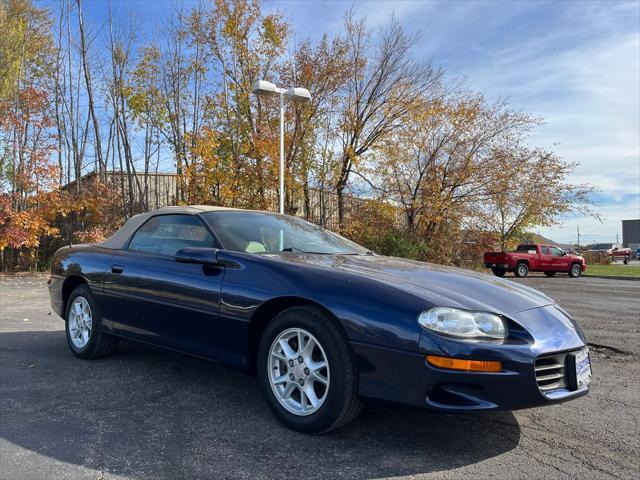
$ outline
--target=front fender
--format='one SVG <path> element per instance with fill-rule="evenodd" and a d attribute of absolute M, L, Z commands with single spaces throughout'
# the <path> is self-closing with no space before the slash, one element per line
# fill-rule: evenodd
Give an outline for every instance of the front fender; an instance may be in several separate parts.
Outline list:
<path fill-rule="evenodd" d="M 275 298 L 291 296 L 308 299 L 323 306 L 339 320 L 350 341 L 409 351 L 417 351 L 420 331 L 417 319 L 418 313 L 433 306 L 426 301 L 400 289 L 360 276 L 341 271 L 302 264 L 292 264 L 249 254 L 233 252 L 220 252 L 220 257 L 236 264 L 236 268 L 226 268 L 220 311 L 221 318 L 232 323 L 248 323 L 259 306 Z"/>

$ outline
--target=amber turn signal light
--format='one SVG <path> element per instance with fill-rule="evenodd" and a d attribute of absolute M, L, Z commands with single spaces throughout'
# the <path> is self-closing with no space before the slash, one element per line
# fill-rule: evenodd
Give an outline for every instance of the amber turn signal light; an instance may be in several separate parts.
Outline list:
<path fill-rule="evenodd" d="M 502 367 L 501 362 L 495 361 L 467 360 L 445 357 L 431 355 L 427 355 L 426 358 L 429 364 L 440 368 L 465 371 L 486 372 L 498 372 L 502 371 Z"/>

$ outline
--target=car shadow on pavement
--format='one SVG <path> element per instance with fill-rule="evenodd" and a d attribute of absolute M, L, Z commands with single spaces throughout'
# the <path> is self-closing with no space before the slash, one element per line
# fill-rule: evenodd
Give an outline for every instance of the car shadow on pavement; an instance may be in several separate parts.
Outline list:
<path fill-rule="evenodd" d="M 1 407 L 0 437 L 18 447 L 37 453 L 30 461 L 46 461 L 42 456 L 91 469 L 138 479 L 183 478 L 350 478 L 397 476 L 445 470 L 479 462 L 512 450 L 520 441 L 520 427 L 511 412 L 448 416 L 430 413 L 423 410 L 384 405 L 369 406 L 355 422 L 327 435 L 309 436 L 285 429 L 271 414 L 263 400 L 255 378 L 205 361 L 131 344 L 121 344 L 113 356 L 95 361 L 79 361 L 68 351 L 63 331 L 0 333 L 0 377 Z M 18 468 L 29 468 L 22 451 Z M 4 463 L 13 461 L 5 456 Z"/>

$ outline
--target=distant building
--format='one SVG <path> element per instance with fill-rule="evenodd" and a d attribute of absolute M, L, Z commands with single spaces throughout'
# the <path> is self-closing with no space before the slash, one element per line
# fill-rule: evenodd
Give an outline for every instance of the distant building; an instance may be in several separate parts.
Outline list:
<path fill-rule="evenodd" d="M 623 247 L 630 248 L 634 251 L 638 248 L 640 248 L 640 219 L 631 219 L 629 220 L 622 220 L 622 231 Z"/>
<path fill-rule="evenodd" d="M 105 173 L 105 182 L 123 192 L 122 196 L 126 203 L 133 203 L 128 206 L 134 213 L 176 204 L 177 174 L 165 172 L 152 173 L 144 174 L 140 172 L 135 175 L 117 171 L 110 171 Z M 82 190 L 89 189 L 99 180 L 97 172 L 91 172 L 81 176 L 79 187 L 76 180 L 63 186 L 62 190 L 72 191 L 77 188 Z"/>
<path fill-rule="evenodd" d="M 170 205 L 177 205 L 176 192 L 178 181 L 177 173 L 161 172 L 144 174 L 140 172 L 133 174 L 116 171 L 105 172 L 105 182 L 117 190 L 122 192 L 121 198 L 125 214 L 139 213 Z M 306 202 L 301 188 L 287 199 L 287 209 L 291 214 L 305 217 L 310 221 L 334 230 L 338 230 L 338 205 L 336 193 L 324 191 L 310 187 L 307 192 L 308 197 Z M 81 176 L 79 185 L 75 180 L 63 186 L 62 190 L 71 191 L 75 189 L 82 191 L 90 190 L 99 180 L 98 174 L 94 171 Z M 358 215 L 362 208 L 366 206 L 367 200 L 345 193 L 344 200 L 345 211 L 347 215 Z M 277 211 L 278 205 L 278 192 L 272 190 L 265 193 L 267 205 L 265 209 L 269 211 Z M 237 206 L 243 208 L 248 204 L 246 199 L 239 193 Z M 396 217 L 400 222 L 403 218 L 399 208 Z"/>

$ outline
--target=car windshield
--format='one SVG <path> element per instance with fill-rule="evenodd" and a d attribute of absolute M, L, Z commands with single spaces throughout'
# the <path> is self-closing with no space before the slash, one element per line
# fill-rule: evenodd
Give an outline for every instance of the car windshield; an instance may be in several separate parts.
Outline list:
<path fill-rule="evenodd" d="M 298 252 L 324 254 L 367 254 L 371 252 L 351 241 L 309 222 L 290 216 L 260 212 L 240 211 L 218 211 L 205 213 L 201 215 L 207 220 L 224 249 L 252 253 Z"/>

